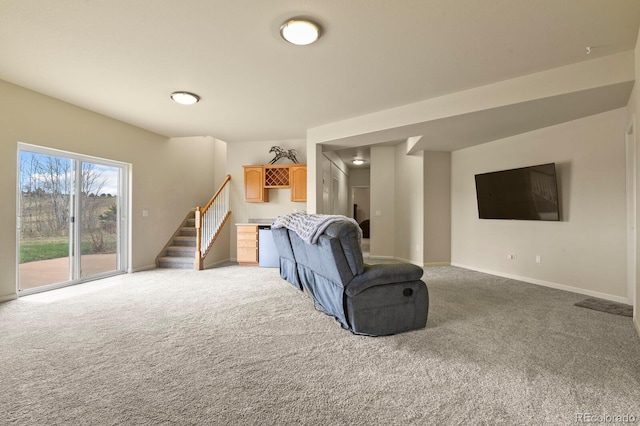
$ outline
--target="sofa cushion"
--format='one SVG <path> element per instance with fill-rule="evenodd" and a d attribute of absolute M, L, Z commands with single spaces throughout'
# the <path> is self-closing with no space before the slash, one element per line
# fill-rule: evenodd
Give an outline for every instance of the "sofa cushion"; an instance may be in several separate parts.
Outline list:
<path fill-rule="evenodd" d="M 364 263 L 361 248 L 361 230 L 357 226 L 353 226 L 348 222 L 338 222 L 332 224 L 324 231 L 324 235 L 338 239 L 341 245 L 352 275 L 357 275 L 363 272 L 364 268 Z"/>

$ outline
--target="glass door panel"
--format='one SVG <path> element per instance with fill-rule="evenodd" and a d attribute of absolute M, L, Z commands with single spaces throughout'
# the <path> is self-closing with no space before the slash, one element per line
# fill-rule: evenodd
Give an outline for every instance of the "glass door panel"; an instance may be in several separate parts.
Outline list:
<path fill-rule="evenodd" d="M 19 252 L 19 289 L 24 290 L 67 281 L 74 279 L 74 255 L 73 235 L 71 223 L 74 181 L 73 161 L 67 158 L 25 151 L 20 151 L 19 206 L 20 245 Z"/>
<path fill-rule="evenodd" d="M 82 277 L 102 274 L 118 270 L 118 245 L 120 232 L 119 209 L 120 201 L 120 170 L 116 167 L 87 162 L 82 162 L 81 184 L 80 225 L 81 264 L 80 268 Z"/>
<path fill-rule="evenodd" d="M 19 143 L 18 224 L 19 247 L 18 284 L 19 292 L 24 294 L 46 290 L 118 273 L 126 271 L 127 223 L 126 210 L 128 165 L 66 153 L 60 154 L 53 150 Z"/>

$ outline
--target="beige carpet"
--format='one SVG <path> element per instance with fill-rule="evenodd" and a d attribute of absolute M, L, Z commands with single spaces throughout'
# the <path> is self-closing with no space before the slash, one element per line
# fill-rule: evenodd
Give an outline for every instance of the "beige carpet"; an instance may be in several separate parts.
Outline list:
<path fill-rule="evenodd" d="M 427 268 L 425 278 L 430 288 L 431 304 L 427 329 L 393 336 L 375 338 L 352 335 L 331 318 L 314 310 L 310 299 L 279 278 L 277 270 L 233 266 L 204 271 L 157 270 L 118 277 L 23 298 L 0 305 L 0 422 L 19 425 L 158 425 L 342 425 L 573 424 L 580 413 L 640 416 L 640 341 L 629 318 L 573 306 L 582 296 L 450 267 Z"/>

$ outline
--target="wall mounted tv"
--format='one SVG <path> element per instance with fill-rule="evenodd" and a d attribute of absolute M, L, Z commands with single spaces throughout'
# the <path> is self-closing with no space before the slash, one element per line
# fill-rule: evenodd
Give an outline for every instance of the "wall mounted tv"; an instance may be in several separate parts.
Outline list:
<path fill-rule="evenodd" d="M 546 221 L 560 221 L 560 216 L 555 163 L 545 164 L 521 168 L 499 171 L 475 175 L 479 219 L 541 220 Z"/>

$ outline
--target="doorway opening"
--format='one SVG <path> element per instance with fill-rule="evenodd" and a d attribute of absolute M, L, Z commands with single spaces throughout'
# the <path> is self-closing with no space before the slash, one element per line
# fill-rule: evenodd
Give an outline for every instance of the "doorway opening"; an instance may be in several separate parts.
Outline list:
<path fill-rule="evenodd" d="M 128 201 L 128 179 L 129 169 L 127 164 L 20 143 L 18 147 L 17 230 L 17 288 L 20 296 L 75 284 L 126 272 L 127 267 L 128 227 L 127 205 Z"/>
<path fill-rule="evenodd" d="M 353 217 L 359 224 L 363 232 L 363 238 L 370 238 L 370 187 L 366 186 L 354 187 L 352 189 L 353 211 Z"/>

